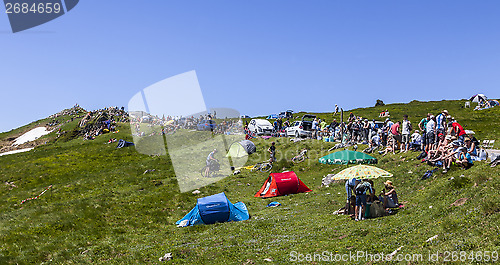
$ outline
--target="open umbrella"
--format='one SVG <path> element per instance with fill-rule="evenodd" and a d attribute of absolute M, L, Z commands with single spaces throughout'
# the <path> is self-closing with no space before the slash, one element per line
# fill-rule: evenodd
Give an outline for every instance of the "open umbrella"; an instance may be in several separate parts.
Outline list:
<path fill-rule="evenodd" d="M 335 175 L 332 179 L 333 180 L 339 180 L 355 178 L 360 179 L 372 179 L 382 177 L 391 177 L 394 175 L 393 174 L 386 171 L 377 167 L 365 165 L 358 165 L 343 170 Z"/>
<path fill-rule="evenodd" d="M 351 163 L 356 164 L 373 164 L 377 163 L 377 159 L 367 154 L 360 152 L 348 150 L 344 150 L 342 151 L 338 151 L 330 154 L 323 157 L 319 158 L 318 162 L 325 164 L 347 164 Z"/>

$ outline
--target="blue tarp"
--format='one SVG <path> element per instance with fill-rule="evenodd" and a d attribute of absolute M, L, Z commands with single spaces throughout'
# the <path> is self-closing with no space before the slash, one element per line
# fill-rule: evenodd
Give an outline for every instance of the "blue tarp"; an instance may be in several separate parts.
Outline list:
<path fill-rule="evenodd" d="M 198 199 L 196 206 L 187 214 L 183 218 L 176 222 L 176 224 L 180 224 L 183 220 L 188 220 L 188 226 L 203 224 L 212 224 L 218 222 L 245 221 L 249 219 L 249 214 L 245 204 L 240 202 L 233 204 L 226 197 L 225 192 Z"/>

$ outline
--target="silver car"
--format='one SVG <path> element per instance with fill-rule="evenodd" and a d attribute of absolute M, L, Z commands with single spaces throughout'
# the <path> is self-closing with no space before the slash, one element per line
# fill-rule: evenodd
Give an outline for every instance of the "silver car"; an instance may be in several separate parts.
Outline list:
<path fill-rule="evenodd" d="M 257 135 L 270 135 L 272 134 L 274 129 L 271 123 L 268 121 L 264 119 L 252 119 L 249 124 L 248 127 L 249 130 Z"/>
<path fill-rule="evenodd" d="M 308 114 L 304 115 L 301 121 L 297 121 L 293 122 L 290 126 L 286 128 L 286 135 L 289 136 L 295 136 L 296 138 L 303 137 L 311 137 L 312 135 L 312 121 L 317 117 L 314 115 L 306 115 Z"/>

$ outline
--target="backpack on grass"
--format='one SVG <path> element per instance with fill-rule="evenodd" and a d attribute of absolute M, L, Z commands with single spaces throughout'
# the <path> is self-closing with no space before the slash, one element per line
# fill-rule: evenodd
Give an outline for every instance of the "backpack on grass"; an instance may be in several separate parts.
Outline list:
<path fill-rule="evenodd" d="M 370 217 L 372 218 L 381 217 L 385 215 L 385 210 L 381 201 L 376 201 L 372 203 L 370 207 Z"/>

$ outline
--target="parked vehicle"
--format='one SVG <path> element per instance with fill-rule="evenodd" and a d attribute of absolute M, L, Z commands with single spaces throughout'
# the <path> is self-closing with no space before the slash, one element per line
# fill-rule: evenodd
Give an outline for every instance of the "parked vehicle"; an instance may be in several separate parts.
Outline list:
<path fill-rule="evenodd" d="M 241 118 L 252 118 L 250 116 L 246 115 L 241 115 Z"/>
<path fill-rule="evenodd" d="M 263 119 L 252 119 L 249 124 L 248 127 L 249 130 L 257 135 L 271 135 L 273 132 L 273 128 L 272 124 L 268 121 Z"/>
<path fill-rule="evenodd" d="M 288 127 L 286 129 L 286 135 L 289 136 L 295 136 L 296 138 L 303 137 L 311 137 L 312 135 L 312 124 L 313 120 L 317 117 L 314 115 L 309 115 L 307 114 L 303 116 L 301 121 L 296 121 Z"/>
<path fill-rule="evenodd" d="M 375 121 L 374 124 L 374 129 L 382 129 L 380 128 L 384 127 L 385 123 L 381 121 Z"/>
<path fill-rule="evenodd" d="M 216 122 L 213 120 L 202 120 L 197 126 L 197 130 L 202 131 L 210 130 L 211 131 L 215 130 L 217 126 Z"/>
<path fill-rule="evenodd" d="M 288 111 L 281 112 L 279 113 L 279 117 L 282 118 L 293 118 L 293 111 L 291 110 L 286 110 Z"/>
<path fill-rule="evenodd" d="M 271 114 L 266 118 L 269 119 L 278 119 L 278 115 L 276 114 Z"/>

